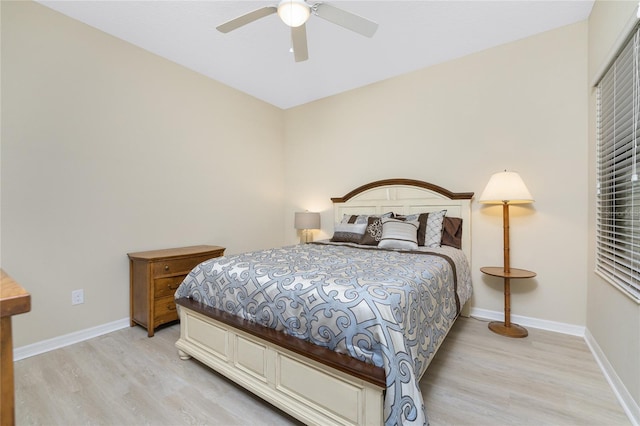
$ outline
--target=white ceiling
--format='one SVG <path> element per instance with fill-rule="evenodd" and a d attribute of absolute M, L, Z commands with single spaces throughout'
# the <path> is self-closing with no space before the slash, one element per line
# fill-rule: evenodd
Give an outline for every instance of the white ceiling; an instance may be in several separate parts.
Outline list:
<path fill-rule="evenodd" d="M 373 1 L 328 1 L 333 5 L 373 20 L 380 26 L 373 38 L 367 38 L 314 16 L 307 22 L 309 61 L 296 63 L 290 51 L 290 30 L 273 14 L 226 34 L 219 33 L 215 28 L 219 24 L 265 5 L 275 5 L 278 1 L 124 1 L 118 0 L 96 1 L 57 1 L 41 0 L 39 3 L 218 81 L 284 109 L 332 95 L 566 25 L 588 19 L 594 0 L 518 0 L 488 1 L 482 0 L 460 1 L 455 0 Z"/>

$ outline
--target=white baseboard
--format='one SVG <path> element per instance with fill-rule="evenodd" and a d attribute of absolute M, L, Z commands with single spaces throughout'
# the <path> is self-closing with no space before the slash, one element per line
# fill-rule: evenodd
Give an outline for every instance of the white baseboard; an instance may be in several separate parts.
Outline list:
<path fill-rule="evenodd" d="M 627 389 L 623 382 L 622 382 L 600 347 L 587 328 L 586 331 L 585 340 L 613 391 L 631 422 L 635 426 L 640 426 L 640 405 L 636 402 Z"/>
<path fill-rule="evenodd" d="M 570 324 L 551 321 L 516 315 L 511 315 L 511 321 L 525 327 L 529 327 L 571 335 L 582 337 L 585 337 L 585 327 Z M 494 321 L 504 321 L 504 314 L 501 310 L 500 312 L 476 308 L 471 308 L 470 315 L 476 317 Z"/>
<path fill-rule="evenodd" d="M 125 328 L 130 326 L 130 321 L 128 317 L 123 319 L 76 332 L 53 338 L 25 346 L 14 348 L 14 361 L 16 361 L 70 345 L 84 341 L 105 334 Z"/>

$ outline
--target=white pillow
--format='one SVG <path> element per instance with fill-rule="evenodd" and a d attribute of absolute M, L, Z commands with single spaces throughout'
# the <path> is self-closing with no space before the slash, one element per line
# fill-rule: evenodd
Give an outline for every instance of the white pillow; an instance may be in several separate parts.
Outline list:
<path fill-rule="evenodd" d="M 405 221 L 389 218 L 382 218 L 382 237 L 378 245 L 379 248 L 401 249 L 414 250 L 418 249 L 417 238 L 417 233 L 419 226 L 419 221 Z"/>

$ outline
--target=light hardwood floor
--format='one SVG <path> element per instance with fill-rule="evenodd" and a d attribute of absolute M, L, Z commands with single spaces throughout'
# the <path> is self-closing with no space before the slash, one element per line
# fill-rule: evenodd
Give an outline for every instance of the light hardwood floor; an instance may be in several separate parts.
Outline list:
<path fill-rule="evenodd" d="M 84 342 L 19 361 L 15 365 L 17 425 L 297 425 L 296 421 L 193 360 L 180 361 L 173 346 L 179 335 L 179 325 L 157 330 L 154 338 L 148 338 L 145 330 L 140 327 L 125 329 Z M 452 425 L 594 425 L 610 426 L 630 424 L 582 338 L 532 329 L 526 339 L 512 339 L 496 335 L 487 329 L 486 322 L 460 317 L 420 383 L 431 426 Z"/>

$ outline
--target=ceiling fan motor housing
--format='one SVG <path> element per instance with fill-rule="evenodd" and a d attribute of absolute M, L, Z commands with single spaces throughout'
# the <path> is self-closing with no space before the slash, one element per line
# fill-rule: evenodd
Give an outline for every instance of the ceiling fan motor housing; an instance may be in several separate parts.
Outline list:
<path fill-rule="evenodd" d="M 306 23 L 310 15 L 310 7 L 306 4 L 304 0 L 281 0 L 278 6 L 277 11 L 279 17 L 285 24 L 291 27 L 298 27 Z"/>

